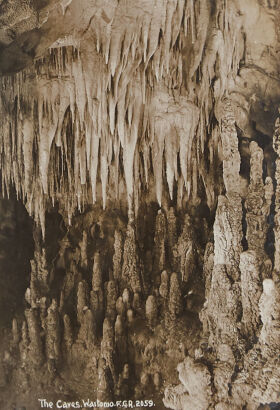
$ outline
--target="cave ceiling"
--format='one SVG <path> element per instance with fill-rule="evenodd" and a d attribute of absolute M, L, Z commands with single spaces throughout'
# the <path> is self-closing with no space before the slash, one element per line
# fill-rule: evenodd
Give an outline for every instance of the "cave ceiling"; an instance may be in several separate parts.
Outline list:
<path fill-rule="evenodd" d="M 279 99 L 279 1 L 182 1 L 60 1 L 6 1 L 1 2 L 0 55 L 0 71 L 2 75 L 2 87 L 5 91 L 1 110 L 8 122 L 8 116 L 18 116 L 17 124 L 22 128 L 17 138 L 12 138 L 14 146 L 12 150 L 18 158 L 17 166 L 3 172 L 4 185 L 14 184 L 19 195 L 25 198 L 31 213 L 39 220 L 40 197 L 41 193 L 58 201 L 58 195 L 52 192 L 54 184 L 52 150 L 53 141 L 65 153 L 67 148 L 61 140 L 69 106 L 71 121 L 80 142 L 75 148 L 76 165 L 71 182 L 67 176 L 66 188 L 73 197 L 66 206 L 69 210 L 80 207 L 80 197 L 85 202 L 95 201 L 100 182 L 102 200 L 105 207 L 108 194 L 107 184 L 115 190 L 126 191 L 129 206 L 136 205 L 141 191 L 149 185 L 148 170 L 153 167 L 155 196 L 160 205 L 162 200 L 162 175 L 165 174 L 172 200 L 174 181 L 179 181 L 180 191 L 195 203 L 199 184 L 204 185 L 210 209 L 215 202 L 203 158 L 204 147 L 209 151 L 210 163 L 215 156 L 217 147 L 215 122 L 220 123 L 223 97 L 230 96 L 233 103 L 240 135 L 245 138 L 272 137 Z M 39 148 L 33 165 L 30 156 L 36 134 Z M 23 153 L 17 148 L 20 138 L 28 132 L 30 136 L 25 138 Z M 124 188 L 118 178 L 120 161 L 124 169 Z M 38 110 L 38 124 L 29 125 L 34 111 Z M 92 142 L 88 140 L 93 128 L 98 136 Z M 30 172 L 42 179 L 39 184 L 30 178 Z M 180 159 L 180 176 L 177 170 L 177 155 Z M 170 143 L 170 133 L 178 136 Z M 165 155 L 165 166 L 160 159 Z M 182 130 L 189 135 L 183 138 Z M 139 155 L 133 155 L 139 148 Z"/>

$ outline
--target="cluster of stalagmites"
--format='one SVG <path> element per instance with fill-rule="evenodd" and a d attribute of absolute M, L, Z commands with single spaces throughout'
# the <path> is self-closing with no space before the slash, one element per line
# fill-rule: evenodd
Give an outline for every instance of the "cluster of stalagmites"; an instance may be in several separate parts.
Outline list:
<path fill-rule="evenodd" d="M 265 252 L 271 212 L 272 199 L 274 190 L 271 178 L 263 176 L 263 151 L 254 140 L 250 144 L 250 179 L 243 212 L 241 198 L 238 191 L 240 159 L 238 162 L 237 137 L 229 100 L 224 108 L 221 127 L 223 144 L 231 144 L 231 148 L 224 159 L 224 181 L 227 194 L 219 197 L 214 226 L 214 243 L 207 243 L 204 262 L 205 290 L 205 304 L 200 313 L 200 319 L 203 325 L 203 332 L 200 345 L 193 357 L 189 357 L 177 367 L 181 384 L 176 387 L 166 389 L 164 402 L 166 406 L 177 410 L 194 408 L 203 410 L 209 407 L 221 410 L 245 408 L 255 410 L 261 403 L 279 402 L 279 355 L 280 341 L 279 337 L 280 321 L 279 301 L 280 295 L 278 257 L 278 220 L 277 193 L 279 189 L 279 181 L 277 170 L 279 158 L 276 162 L 275 227 L 275 253 L 274 270 L 271 260 Z M 278 156 L 279 126 L 279 119 L 277 119 L 274 140 L 275 150 Z M 246 219 L 246 246 L 242 240 L 242 218 Z M 230 166 L 232 172 L 227 172 Z"/>
<path fill-rule="evenodd" d="M 57 260 L 52 268 L 47 261 L 47 253 L 44 248 L 38 248 L 31 263 L 31 274 L 30 285 L 25 294 L 26 303 L 25 318 L 21 323 L 15 319 L 12 328 L 13 333 L 12 354 L 18 356 L 22 372 L 32 378 L 41 368 L 47 368 L 50 377 L 62 383 L 63 368 L 67 365 L 74 370 L 77 365 L 83 369 L 83 377 L 97 392 L 97 399 L 106 401 L 119 397 L 126 399 L 132 397 L 143 399 L 149 390 L 154 394 L 160 389 L 166 370 L 161 369 L 160 358 L 163 353 L 169 330 L 156 330 L 176 326 L 177 320 L 193 306 L 187 296 L 194 269 L 199 270 L 198 253 L 195 237 L 190 225 L 190 217 L 186 216 L 182 228 L 177 225 L 179 220 L 173 208 L 166 210 L 159 210 L 155 218 L 153 244 L 141 253 L 137 238 L 137 222 L 129 218 L 128 225 L 114 230 L 112 258 L 109 262 L 103 240 L 102 223 L 96 223 L 81 232 L 79 244 L 73 245 L 67 235 L 62 239 Z M 57 289 L 55 276 L 59 267 L 65 270 L 64 278 L 61 286 Z M 173 255 L 174 264 L 168 262 L 168 255 Z M 157 341 L 154 333 L 164 333 Z M 94 243 L 95 250 L 90 254 L 89 250 Z M 97 224 L 100 229 L 96 239 L 96 228 Z"/>

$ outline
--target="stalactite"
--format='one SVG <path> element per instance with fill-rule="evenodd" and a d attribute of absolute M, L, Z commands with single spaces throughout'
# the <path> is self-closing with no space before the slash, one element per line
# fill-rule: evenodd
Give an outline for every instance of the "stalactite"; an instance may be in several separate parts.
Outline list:
<path fill-rule="evenodd" d="M 132 6 L 127 6 L 127 26 L 123 24 L 117 3 L 112 9 L 112 19 L 104 19 L 115 23 L 105 29 L 96 16 L 90 30 L 97 39 L 97 48 L 87 40 L 87 34 L 79 49 L 75 48 L 75 38 L 70 46 L 66 40 L 50 48 L 50 57 L 44 56 L 31 67 L 14 77 L 15 81 L 9 82 L 9 78 L 3 77 L 1 87 L 11 89 L 10 97 L 15 101 L 21 94 L 23 104 L 18 110 L 15 145 L 21 142 L 21 132 L 24 136 L 23 165 L 21 151 L 18 147 L 11 147 L 18 157 L 12 169 L 7 166 L 9 155 L 9 131 L 8 122 L 2 125 L 4 139 L 2 143 L 5 152 L 6 164 L 2 163 L 4 171 L 3 178 L 7 187 L 13 180 L 20 195 L 25 194 L 27 206 L 38 222 L 44 224 L 45 203 L 50 195 L 54 203 L 58 201 L 67 210 L 70 221 L 75 208 L 81 208 L 81 201 L 90 202 L 87 192 L 89 182 L 91 186 L 92 202 L 95 203 L 99 182 L 102 184 L 103 207 L 107 199 L 107 186 L 110 181 L 109 168 L 112 164 L 112 153 L 114 149 L 116 171 L 122 154 L 128 204 L 132 210 L 134 196 L 136 209 L 138 189 L 142 189 L 143 181 L 139 181 L 139 165 L 135 147 L 148 130 L 147 153 L 151 148 L 157 200 L 161 206 L 164 171 L 163 154 L 166 160 L 166 176 L 171 200 L 173 196 L 173 185 L 177 178 L 177 154 L 179 154 L 181 170 L 185 189 L 190 193 L 191 185 L 195 188 L 196 174 L 194 170 L 192 184 L 190 166 L 192 145 L 197 144 L 198 151 L 203 148 L 206 137 L 207 118 L 211 108 L 208 103 L 210 84 L 214 77 L 215 67 L 219 69 L 216 87 L 219 91 L 219 97 L 224 93 L 226 77 L 230 73 L 236 74 L 243 49 L 237 45 L 241 42 L 239 30 L 231 31 L 209 27 L 211 6 L 207 3 L 195 7 L 193 2 L 177 2 L 167 2 L 163 8 L 157 2 L 151 13 L 149 5 L 145 3 L 135 33 L 132 22 L 135 18 Z M 49 172 L 52 166 L 51 149 L 53 141 L 68 156 L 63 133 L 65 117 L 68 110 L 72 120 L 71 132 L 74 136 L 74 167 L 67 161 L 67 178 L 59 190 L 72 192 L 71 198 L 61 197 L 53 188 L 57 172 Z M 191 91 L 189 100 L 181 96 L 177 99 L 169 96 L 168 90 L 161 86 L 157 89 L 154 85 L 165 82 L 170 88 L 182 86 L 183 74 L 185 74 L 185 86 Z M 40 178 L 36 184 L 37 195 L 33 196 L 32 149 L 37 134 L 38 154 L 34 164 Z M 197 91 L 199 97 L 198 106 L 193 105 L 194 77 L 198 69 L 202 78 L 201 86 Z M 91 75 L 90 62 L 84 50 L 90 48 L 94 60 L 100 69 L 97 76 Z M 36 103 L 38 107 L 38 130 L 34 128 L 32 117 Z M 35 71 L 34 84 L 37 93 L 29 97 L 28 90 Z M 196 129 L 201 129 L 200 140 L 195 141 Z M 162 104 L 154 103 L 158 98 L 161 93 Z M 151 106 L 152 112 L 147 112 L 147 103 Z M 147 181 L 147 158 L 145 154 L 146 177 Z M 144 114 L 143 129 L 139 126 Z M 224 42 L 230 51 L 225 52 Z M 208 26 L 211 32 L 207 40 Z M 97 96 L 96 100 L 92 99 L 92 94 Z M 1 105 L 1 113 L 6 110 Z M 100 168 L 100 181 L 97 175 Z M 11 109 L 7 114 L 12 117 Z M 124 120 L 127 113 L 128 123 Z M 24 103 L 28 109 L 23 110 Z"/>
<path fill-rule="evenodd" d="M 39 32 L 31 32 L 38 44 L 28 55 L 42 53 L 42 57 L 18 73 L 0 78 L 0 162 L 3 193 L 11 194 L 13 186 L 37 225 L 41 225 L 43 237 L 34 241 L 49 246 L 46 210 L 56 206 L 63 220 L 60 228 L 67 230 L 65 244 L 59 243 L 59 256 L 47 262 L 47 248 L 37 247 L 31 265 L 31 281 L 24 297 L 31 308 L 26 310 L 20 345 L 21 369 L 32 379 L 36 366 L 47 365 L 56 384 L 64 377 L 68 365 L 85 373 L 81 389 L 94 385 L 98 400 L 110 401 L 115 394 L 122 399 L 132 396 L 130 377 L 135 381 L 134 398 L 147 397 L 152 385 L 155 400 L 170 380 L 169 367 L 159 363 L 162 355 L 168 354 L 171 364 L 191 351 L 178 367 L 180 385 L 166 390 L 164 404 L 175 409 L 202 409 L 257 408 L 262 399 L 274 398 L 279 376 L 272 363 L 279 349 L 279 290 L 276 276 L 280 268 L 279 244 L 280 234 L 280 159 L 276 160 L 275 225 L 275 271 L 271 275 L 272 263 L 265 253 L 273 209 L 273 184 L 270 176 L 263 182 L 263 152 L 254 140 L 250 145 L 250 183 L 247 191 L 240 173 L 242 155 L 238 148 L 244 138 L 257 139 L 264 124 L 254 123 L 260 109 L 261 80 L 255 95 L 251 95 L 250 81 L 244 80 L 242 71 L 251 61 L 249 50 L 250 37 L 245 28 L 246 13 L 242 2 L 191 0 L 163 0 L 143 1 L 135 8 L 136 2 L 115 0 L 94 5 L 94 15 L 83 13 L 78 30 L 55 42 L 44 55 Z M 200 347 L 187 346 L 189 339 L 182 341 L 187 326 L 191 325 L 190 340 L 199 338 L 195 320 L 189 320 L 189 300 L 196 297 L 196 289 L 205 302 L 199 317 L 204 327 Z M 71 0 L 61 0 L 62 21 L 68 21 L 67 7 L 79 14 Z M 276 154 L 280 156 L 278 117 L 273 141 Z M 20 341 L 15 319 L 12 330 L 14 346 Z M 269 74 L 264 95 L 269 95 L 274 72 Z M 276 388 L 265 373 L 276 371 Z M 100 212 L 100 235 L 97 234 L 95 218 Z M 125 211 L 128 217 L 126 234 L 122 227 Z M 143 213 L 147 213 L 145 228 L 139 226 Z M 151 218 L 157 203 L 160 209 L 155 221 Z M 214 244 L 210 236 L 215 211 Z M 200 278 L 203 263 L 205 294 Z M 63 357 L 66 367 L 59 370 L 59 360 Z M 60 323 L 62 317 L 64 326 L 62 346 Z M 55 299 L 49 304 L 54 295 L 60 297 L 59 308 Z M 261 376 L 260 363 L 265 360 L 265 367 Z M 273 96 L 269 101 L 269 107 L 277 99 Z M 242 244 L 249 245 L 244 253 Z M 62 289 L 56 288 L 62 279 Z"/>

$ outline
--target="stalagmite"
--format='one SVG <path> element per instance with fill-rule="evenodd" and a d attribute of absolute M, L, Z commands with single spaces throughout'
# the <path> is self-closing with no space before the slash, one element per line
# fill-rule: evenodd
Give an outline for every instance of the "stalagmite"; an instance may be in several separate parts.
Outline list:
<path fill-rule="evenodd" d="M 168 307 L 169 305 L 169 310 L 171 314 L 174 318 L 179 315 L 182 311 L 183 310 L 182 297 L 181 290 L 178 278 L 177 273 L 172 273 L 170 280 L 170 285 L 169 300 Z"/>
<path fill-rule="evenodd" d="M 239 193 L 240 185 L 240 178 L 239 174 L 240 168 L 240 156 L 238 148 L 238 141 L 236 128 L 235 123 L 235 118 L 234 113 L 231 102 L 228 98 L 219 103 L 221 104 L 218 107 L 219 111 L 217 113 L 218 120 L 221 122 L 221 137 L 223 153 L 223 175 L 225 187 L 228 193 Z"/>
<path fill-rule="evenodd" d="M 158 315 L 157 308 L 157 304 L 156 299 L 154 295 L 149 295 L 146 301 L 145 310 L 146 316 L 149 326 L 154 327 L 156 323 L 157 319 L 157 313 Z"/>
<path fill-rule="evenodd" d="M 214 265 L 226 265 L 231 266 L 231 270 L 230 275 L 239 275 L 239 266 L 240 254 L 242 250 L 241 242 L 242 240 L 242 208 L 241 199 L 239 196 L 231 195 L 229 197 L 221 196 L 218 199 L 218 203 L 215 222 L 214 225 L 214 235 L 215 239 L 214 246 Z"/>
<path fill-rule="evenodd" d="M 260 299 L 259 306 L 261 318 L 263 325 L 260 336 L 260 342 L 264 347 L 264 351 L 265 355 L 272 353 L 272 354 L 279 349 L 279 324 L 280 318 L 279 311 L 277 308 L 280 299 L 280 295 L 279 284 L 274 282 L 270 279 L 265 279 L 263 283 L 263 292 Z"/>
<path fill-rule="evenodd" d="M 123 299 L 121 296 L 117 299 L 116 304 L 116 310 L 118 314 L 118 315 L 123 316 L 125 312 L 125 305 L 123 301 Z"/>
<path fill-rule="evenodd" d="M 28 355 L 29 342 L 28 331 L 27 323 L 24 319 L 22 326 L 21 333 L 21 340 L 19 344 L 20 357 L 21 361 L 21 365 L 25 365 L 27 361 Z"/>
<path fill-rule="evenodd" d="M 208 242 L 205 247 L 204 262 L 203 270 L 205 285 L 205 295 L 207 301 L 208 297 L 210 290 L 212 277 L 212 273 L 214 265 L 214 246 L 212 242 Z"/>
<path fill-rule="evenodd" d="M 122 256 L 123 244 L 123 240 L 121 232 L 116 230 L 114 238 L 115 238 L 114 245 L 113 267 L 113 273 L 115 280 L 120 280 L 121 276 L 122 264 Z"/>
<path fill-rule="evenodd" d="M 103 336 L 101 344 L 101 355 L 105 360 L 107 364 L 110 369 L 114 382 L 116 379 L 116 373 L 114 361 L 114 339 L 115 341 L 114 334 L 114 330 L 111 324 L 107 318 L 105 318 L 103 324 Z"/>
<path fill-rule="evenodd" d="M 16 319 L 13 319 L 12 326 L 13 338 L 13 342 L 16 346 L 19 342 L 20 338 L 20 334 L 18 328 L 18 324 Z"/>
<path fill-rule="evenodd" d="M 159 289 L 159 293 L 161 297 L 165 300 L 168 298 L 169 290 L 169 277 L 167 272 L 165 271 L 164 270 L 161 274 L 161 283 Z"/>
<path fill-rule="evenodd" d="M 60 331 L 59 316 L 56 299 L 53 299 L 51 304 L 49 308 L 48 307 L 48 312 L 46 320 L 46 350 L 48 359 L 58 361 L 60 354 Z"/>
<path fill-rule="evenodd" d="M 211 326 L 210 333 L 214 339 L 211 343 L 224 342 L 230 344 L 234 342 L 233 336 L 238 337 L 237 323 L 241 311 L 240 298 L 240 288 L 239 283 L 234 281 L 239 278 L 239 266 L 236 266 L 236 262 L 240 260 L 241 244 L 242 235 L 241 226 L 242 211 L 238 213 L 234 206 L 224 197 L 219 197 L 218 205 L 214 227 L 214 265 L 212 274 L 211 285 L 207 302 L 207 308 L 208 324 Z M 236 211 L 235 223 L 230 223 L 229 219 L 233 218 Z M 240 231 L 235 232 L 236 224 Z M 223 227 L 228 224 L 227 229 Z M 216 314 L 219 310 L 219 315 Z"/>
<path fill-rule="evenodd" d="M 118 361 L 120 362 L 125 359 L 125 352 L 127 351 L 128 345 L 127 337 L 126 332 L 123 321 L 122 316 L 118 315 L 116 319 L 114 329 L 115 337 L 116 353 L 117 351 Z"/>
<path fill-rule="evenodd" d="M 107 401 L 107 402 L 111 400 L 112 398 L 112 390 L 110 380 L 110 376 L 108 371 L 108 367 L 106 366 L 106 362 L 102 359 L 99 360 L 98 373 L 98 378 L 97 395 L 97 399 L 101 401 L 102 402 Z"/>
<path fill-rule="evenodd" d="M 139 293 L 136 292 L 135 294 L 134 292 L 132 304 L 133 309 L 135 312 L 139 312 L 140 314 L 141 310 L 141 299 Z"/>
<path fill-rule="evenodd" d="M 114 281 L 109 281 L 107 285 L 106 300 L 106 311 L 108 316 L 113 320 L 115 319 L 116 313 L 116 312 L 117 290 Z"/>
<path fill-rule="evenodd" d="M 129 290 L 130 289 L 125 288 L 122 295 L 122 300 L 124 304 L 127 310 L 131 305 L 131 296 Z"/>
<path fill-rule="evenodd" d="M 186 410 L 192 408 L 196 408 L 200 410 L 204 410 L 208 405 L 209 399 L 212 395 L 211 388 L 211 376 L 206 366 L 200 363 L 194 362 L 192 358 L 189 357 L 182 363 L 178 365 L 179 378 L 182 384 L 172 388 L 170 388 L 165 391 L 164 404 L 169 408 Z"/>
<path fill-rule="evenodd" d="M 177 222 L 175 212 L 173 207 L 170 207 L 167 213 L 167 238 L 168 244 L 169 258 L 171 259 L 171 263 L 174 264 L 174 262 L 173 249 L 178 239 L 177 234 Z"/>
<path fill-rule="evenodd" d="M 84 342 L 86 347 L 90 350 L 95 344 L 96 340 L 96 318 L 95 316 L 90 309 L 86 309 L 85 311 L 84 309 L 83 321 L 80 329 L 78 339 L 79 337 L 80 341 Z"/>
<path fill-rule="evenodd" d="M 128 309 L 127 312 L 127 321 L 129 325 L 132 325 L 134 321 L 134 311 L 132 309 Z"/>
<path fill-rule="evenodd" d="M 193 239 L 193 233 L 191 227 L 191 221 L 189 215 L 185 215 L 183 230 L 179 238 L 177 243 L 173 249 L 174 256 L 178 261 L 178 269 L 182 276 L 182 281 L 188 282 L 189 279 L 195 267 L 195 247 Z"/>
<path fill-rule="evenodd" d="M 83 231 L 83 235 L 82 240 L 80 245 L 81 251 L 81 264 L 83 268 L 87 268 L 88 264 L 87 255 L 87 244 L 88 240 L 87 233 L 86 231 Z"/>
<path fill-rule="evenodd" d="M 250 182 L 248 195 L 245 202 L 245 207 L 247 211 L 246 215 L 247 229 L 246 237 L 249 249 L 263 253 L 267 235 L 268 227 L 268 223 L 267 219 L 269 214 L 272 201 L 273 187 L 272 181 L 270 177 L 266 178 L 265 185 L 263 182 L 263 152 L 253 140 L 250 144 L 250 151 L 251 155 L 250 160 L 251 167 L 250 174 Z"/>
<path fill-rule="evenodd" d="M 102 272 L 100 264 L 100 253 L 98 252 L 97 251 L 94 255 L 93 276 L 92 274 L 92 289 L 95 291 L 99 291 L 102 285 Z"/>
<path fill-rule="evenodd" d="M 279 349 L 280 198 L 279 83 L 279 2 L 275 0 L 128 0 L 48 0 L 40 1 L 0 0 L 0 172 L 2 198 L 0 202 L 0 304 L 0 327 L 3 331 L 0 344 L 0 408 L 38 408 L 38 397 L 76 401 L 87 397 L 105 402 L 139 400 L 140 407 L 171 408 L 175 410 L 210 409 L 220 410 L 257 409 L 279 401 L 280 368 Z M 176 365 L 180 383 L 174 387 Z"/>
<path fill-rule="evenodd" d="M 66 347 L 69 352 L 73 344 L 73 335 L 70 318 L 69 317 L 66 313 L 63 317 L 64 327 L 64 332 L 63 334 Z"/>
<path fill-rule="evenodd" d="M 130 222 L 127 227 L 126 238 L 124 243 L 123 260 L 122 275 L 122 279 L 126 284 L 130 286 L 133 292 L 141 292 L 141 287 L 139 271 L 138 262 L 136 243 L 135 232 L 133 227 Z"/>
<path fill-rule="evenodd" d="M 275 193 L 275 218 L 274 216 L 275 224 L 274 228 L 275 242 L 275 246 L 274 267 L 276 272 L 279 273 L 280 271 L 280 251 L 279 247 L 280 239 L 280 182 L 279 184 L 280 178 L 280 121 L 280 117 L 278 114 L 275 124 L 275 128 L 273 138 L 273 147 L 275 152 L 277 156 L 275 163 L 276 164 L 275 173 L 276 186 Z"/>
<path fill-rule="evenodd" d="M 156 218 L 155 235 L 154 239 L 155 245 L 155 259 L 154 266 L 156 271 L 162 271 L 165 265 L 166 257 L 166 238 L 167 232 L 166 223 L 166 218 L 164 214 L 160 209 Z"/>
<path fill-rule="evenodd" d="M 86 292 L 85 283 L 83 282 L 79 282 L 78 286 L 77 297 L 77 318 L 80 324 L 83 322 L 83 318 L 84 314 L 83 310 L 86 305 L 87 305 L 86 298 Z"/>
<path fill-rule="evenodd" d="M 254 337 L 258 334 L 258 330 L 260 326 L 260 319 L 258 303 L 262 292 L 261 279 L 261 257 L 254 250 L 250 250 L 242 253 L 240 257 L 241 285 L 242 316 L 242 321 L 247 337 Z"/>
<path fill-rule="evenodd" d="M 30 340 L 30 349 L 31 355 L 30 359 L 31 359 L 35 366 L 39 366 L 44 362 L 43 347 L 42 342 L 40 334 L 40 330 L 39 326 L 38 319 L 34 310 L 32 309 L 26 309 L 25 311 L 25 315 L 28 327 L 28 332 Z"/>

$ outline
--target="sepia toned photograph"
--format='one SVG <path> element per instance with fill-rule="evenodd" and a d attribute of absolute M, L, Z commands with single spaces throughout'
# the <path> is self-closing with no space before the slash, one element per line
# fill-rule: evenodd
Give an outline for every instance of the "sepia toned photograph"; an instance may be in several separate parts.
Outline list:
<path fill-rule="evenodd" d="M 261 410 L 280 409 L 280 0 L 0 0 L 0 410 L 86 409 Z"/>

